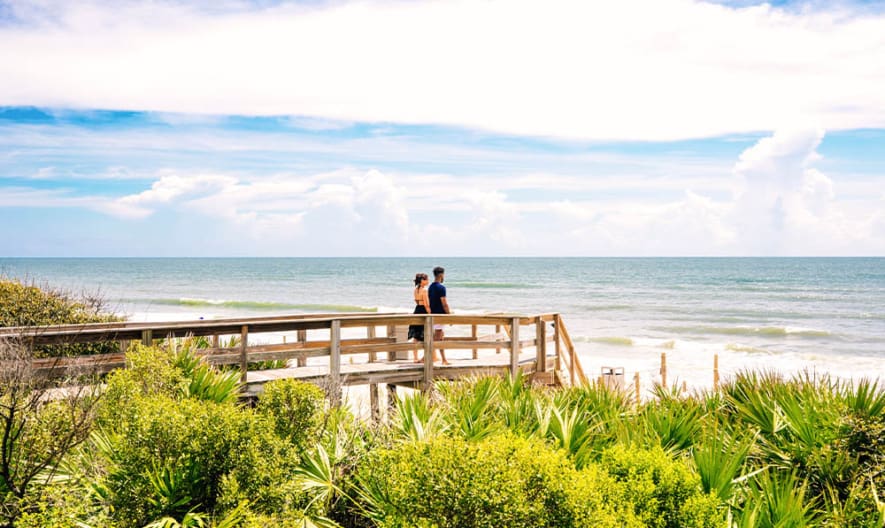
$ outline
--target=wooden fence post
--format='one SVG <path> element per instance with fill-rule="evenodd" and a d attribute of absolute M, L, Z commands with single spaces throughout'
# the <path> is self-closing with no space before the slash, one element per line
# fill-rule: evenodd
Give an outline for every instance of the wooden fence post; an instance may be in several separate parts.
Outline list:
<path fill-rule="evenodd" d="M 387 384 L 387 398 L 388 420 L 390 420 L 391 414 L 396 408 L 398 399 L 397 396 L 397 389 L 396 385 L 391 384 Z"/>
<path fill-rule="evenodd" d="M 501 325 L 497 325 L 495 326 L 495 330 L 496 340 L 498 339 L 497 337 L 499 333 L 500 335 L 501 329 Z M 496 348 L 496 354 L 500 354 L 501 353 L 501 349 L 500 348 Z"/>
<path fill-rule="evenodd" d="M 247 352 L 248 342 L 248 326 L 244 324 L 241 328 L 240 357 L 241 382 L 245 384 L 247 380 L 248 366 Z"/>
<path fill-rule="evenodd" d="M 330 379 L 329 396 L 331 404 L 336 407 L 340 404 L 341 398 L 341 376 L 340 372 L 341 366 L 340 329 L 341 322 L 338 318 L 331 322 L 330 333 Z"/>
<path fill-rule="evenodd" d="M 561 354 L 562 350 L 561 348 L 559 327 L 558 322 L 559 314 L 554 315 L 553 327 L 554 335 L 553 337 L 555 353 L 555 369 L 557 373 L 561 370 Z"/>
<path fill-rule="evenodd" d="M 299 344 L 303 345 L 307 340 L 307 330 L 297 330 L 297 340 Z M 303 355 L 297 356 L 297 366 L 302 367 L 306 366 L 307 362 L 307 358 Z"/>
<path fill-rule="evenodd" d="M 426 392 L 431 390 L 433 383 L 434 371 L 433 373 L 434 364 L 433 362 L 435 353 L 434 348 L 433 315 L 426 315 L 424 325 L 424 348 L 423 377 L 422 390 Z"/>
<path fill-rule="evenodd" d="M 714 357 L 713 380 L 713 390 L 718 392 L 720 379 L 719 370 L 719 365 L 718 354 L 715 354 Z"/>
<path fill-rule="evenodd" d="M 519 317 L 514 317 L 511 321 L 511 347 L 510 370 L 511 376 L 515 377 L 518 371 L 519 367 L 520 344 L 519 341 L 519 328 L 520 324 Z"/>
<path fill-rule="evenodd" d="M 667 388 L 667 366 L 666 353 L 662 351 L 661 356 L 661 366 L 660 370 L 661 380 L 661 385 L 665 388 Z"/>
<path fill-rule="evenodd" d="M 396 341 L 396 333 L 394 325 L 386 325 L 386 336 L 394 342 Z M 394 361 L 396 358 L 396 352 L 387 352 L 387 361 L 390 362 Z"/>
<path fill-rule="evenodd" d="M 143 330 L 142 333 L 142 344 L 147 347 L 152 346 L 152 340 L 153 342 L 152 335 L 152 330 L 148 329 L 149 330 Z"/>
<path fill-rule="evenodd" d="M 473 341 L 476 341 L 478 336 L 478 329 L 476 324 L 471 325 L 471 336 Z M 477 359 L 478 357 L 478 349 L 473 347 L 472 352 L 472 359 Z"/>
<path fill-rule="evenodd" d="M 373 325 L 369 325 L 367 328 L 367 338 L 372 339 L 376 338 L 376 327 Z M 368 353 L 368 362 L 371 363 L 375 362 L 377 358 L 377 354 L 373 351 Z"/>
<path fill-rule="evenodd" d="M 640 375 L 637 371 L 634 376 L 635 393 L 636 403 L 637 407 L 639 405 L 641 400 L 640 383 Z"/>
<path fill-rule="evenodd" d="M 373 383 L 369 385 L 370 389 L 370 408 L 371 420 L 375 422 L 379 421 L 380 417 L 380 409 L 378 389 L 379 388 L 377 383 Z"/>
<path fill-rule="evenodd" d="M 541 317 L 538 317 L 536 324 L 536 372 L 547 372 L 546 339 L 546 327 L 544 322 Z"/>

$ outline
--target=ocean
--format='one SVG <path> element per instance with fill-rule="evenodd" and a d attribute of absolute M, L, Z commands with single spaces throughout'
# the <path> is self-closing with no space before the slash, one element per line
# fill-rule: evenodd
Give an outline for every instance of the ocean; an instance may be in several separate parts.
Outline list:
<path fill-rule="evenodd" d="M 670 383 L 684 380 L 692 387 L 708 386 L 712 380 L 713 356 L 718 355 L 723 378 L 740 369 L 773 369 L 789 374 L 805 371 L 848 378 L 879 377 L 885 382 L 885 258 L 437 258 L 0 258 L 0 275 L 81 292 L 100 293 L 111 310 L 139 321 L 328 312 L 412 312 L 413 275 L 444 265 L 449 304 L 455 313 L 505 312 L 527 314 L 561 312 L 589 376 L 598 374 L 603 366 L 624 367 L 629 380 L 636 371 L 646 383 L 657 380 L 661 354 L 666 352 Z"/>

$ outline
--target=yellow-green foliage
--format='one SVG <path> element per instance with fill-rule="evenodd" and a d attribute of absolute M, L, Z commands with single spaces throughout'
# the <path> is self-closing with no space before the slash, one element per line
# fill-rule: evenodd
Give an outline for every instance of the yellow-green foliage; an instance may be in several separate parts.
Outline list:
<path fill-rule="evenodd" d="M 592 526 L 596 527 L 639 526 L 634 523 L 622 524 L 616 511 L 617 505 L 608 500 L 607 494 L 617 495 L 615 482 L 602 471 L 578 472 L 563 452 L 549 448 L 543 442 L 506 435 L 499 435 L 479 442 L 470 442 L 459 438 L 439 437 L 427 442 L 408 442 L 374 452 L 362 466 L 358 484 L 369 494 L 379 525 L 389 527 L 422 526 L 445 528 L 520 526 L 543 527 Z M 623 513 L 628 520 L 633 515 L 628 511 Z"/>
<path fill-rule="evenodd" d="M 90 306 L 84 301 L 75 299 L 69 293 L 58 290 L 40 288 L 23 284 L 17 280 L 0 279 L 0 327 L 19 326 L 33 326 L 57 324 L 75 324 L 117 321 L 117 316 L 99 313 L 100 306 Z"/>
<path fill-rule="evenodd" d="M 26 285 L 16 280 L 0 278 L 0 327 L 31 326 L 95 323 L 119 321 L 119 317 L 101 312 L 101 299 L 77 299 L 67 292 L 48 288 L 42 289 L 32 285 Z M 96 354 L 113 352 L 116 345 L 92 344 L 84 345 L 44 347 L 37 351 L 40 356 Z"/>
<path fill-rule="evenodd" d="M 127 409 L 115 419 L 107 411 L 103 429 L 96 438 L 96 448 L 105 458 L 104 473 L 95 476 L 106 491 L 113 514 L 121 526 L 141 526 L 164 515 L 180 514 L 196 507 L 202 511 L 216 512 L 219 502 L 223 508 L 233 508 L 246 497 L 257 511 L 273 511 L 283 508 L 291 501 L 292 487 L 288 485 L 298 458 L 290 444 L 275 436 L 271 424 L 247 408 L 188 398 L 176 399 L 163 394 L 138 396 L 127 402 Z"/>
<path fill-rule="evenodd" d="M 296 445 L 302 447 L 307 447 L 307 443 L 316 440 L 316 436 L 320 428 L 325 404 L 324 392 L 315 385 L 291 379 L 276 380 L 265 384 L 263 391 L 260 395 L 256 409 L 259 413 L 268 417 L 274 425 L 276 434 L 291 441 Z"/>
<path fill-rule="evenodd" d="M 701 528 L 725 526 L 724 517 L 718 507 L 720 501 L 713 495 L 704 495 L 701 489 L 699 477 L 682 460 L 673 460 L 662 448 L 637 449 L 622 444 L 607 449 L 603 454 L 600 463 L 602 467 L 624 485 L 624 499 L 634 505 L 635 512 L 648 528 Z"/>

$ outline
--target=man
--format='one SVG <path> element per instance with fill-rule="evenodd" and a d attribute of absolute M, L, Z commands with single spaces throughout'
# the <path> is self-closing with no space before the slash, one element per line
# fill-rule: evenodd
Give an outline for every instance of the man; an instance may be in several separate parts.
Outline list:
<path fill-rule="evenodd" d="M 433 269 L 434 281 L 428 288 L 428 293 L 430 309 L 430 314 L 451 314 L 446 297 L 446 289 L 443 285 L 445 271 L 443 267 L 438 266 Z M 443 325 L 439 324 L 434 324 L 434 332 L 433 337 L 434 341 L 442 341 L 444 337 Z M 448 365 L 445 355 L 444 349 L 439 349 L 443 365 Z M 436 355 L 434 355 L 434 361 L 436 361 Z"/>

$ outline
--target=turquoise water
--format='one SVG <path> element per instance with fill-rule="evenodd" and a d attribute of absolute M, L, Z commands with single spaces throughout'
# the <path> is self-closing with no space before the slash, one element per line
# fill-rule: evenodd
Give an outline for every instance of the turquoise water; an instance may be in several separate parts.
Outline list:
<path fill-rule="evenodd" d="M 885 258 L 410 258 L 368 259 L 354 258 L 56 259 L 0 258 L 0 273 L 78 291 L 101 292 L 111 308 L 139 320 L 312 312 L 376 310 L 411 312 L 412 279 L 417 271 L 429 273 L 434 265 L 445 265 L 449 303 L 455 312 L 561 313 L 590 371 L 603 364 L 622 364 L 653 376 L 660 352 L 668 352 L 671 371 L 684 368 L 683 379 L 704 379 L 713 354 L 719 354 L 725 370 L 751 366 L 794 370 L 804 368 L 831 371 L 840 375 L 885 374 Z"/>

